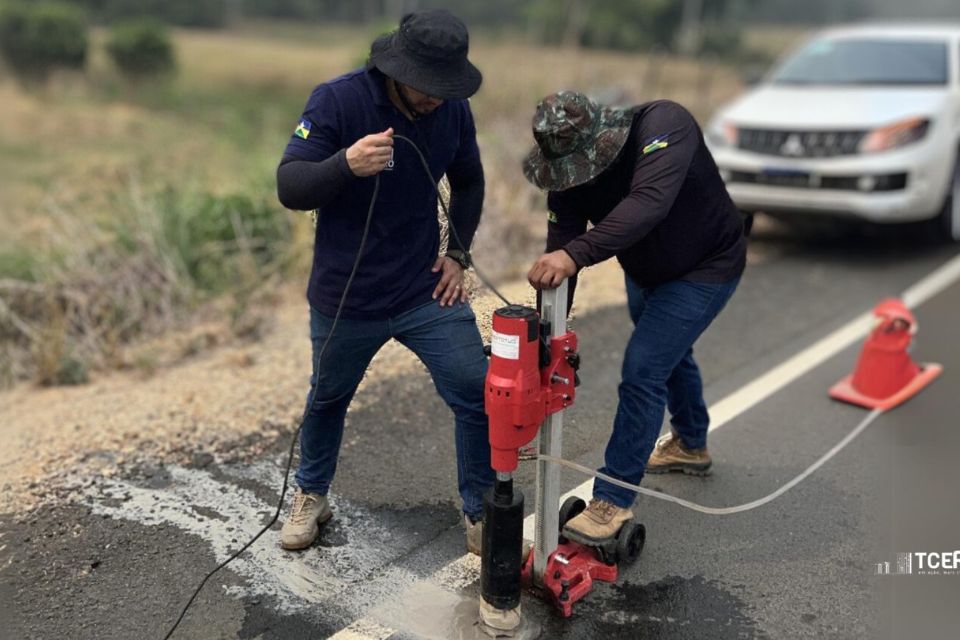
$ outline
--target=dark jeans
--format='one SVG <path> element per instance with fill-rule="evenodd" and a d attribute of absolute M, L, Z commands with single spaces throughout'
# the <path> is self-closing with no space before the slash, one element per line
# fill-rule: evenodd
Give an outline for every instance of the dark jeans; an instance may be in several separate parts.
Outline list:
<path fill-rule="evenodd" d="M 633 484 L 639 484 L 661 428 L 665 407 L 670 409 L 672 429 L 687 448 L 706 447 L 709 418 L 703 397 L 702 382 L 698 366 L 693 357 L 693 344 L 722 309 L 735 291 L 739 279 L 720 284 L 674 281 L 650 288 L 641 287 L 627 276 L 626 283 L 629 311 L 635 326 L 625 352 L 619 391 L 619 402 L 611 436 L 606 449 L 604 473 Z M 631 506 L 637 494 L 597 478 L 594 484 L 593 496 L 626 508 Z"/>
<path fill-rule="evenodd" d="M 475 519 L 482 515 L 482 494 L 492 485 L 495 474 L 491 467 L 487 417 L 484 411 L 484 390 L 487 362 L 473 312 L 467 303 L 444 307 L 434 301 L 387 320 L 369 321 L 340 319 L 333 336 L 311 378 L 311 386 L 318 389 L 300 435 L 301 457 L 295 480 L 304 491 L 326 495 L 335 474 L 347 408 L 373 356 L 389 339 L 394 338 L 415 353 L 426 366 L 440 395 L 455 414 L 455 437 L 459 492 L 463 502 L 463 511 Z M 317 353 L 329 333 L 333 320 L 311 308 L 311 337 L 315 363 Z"/>

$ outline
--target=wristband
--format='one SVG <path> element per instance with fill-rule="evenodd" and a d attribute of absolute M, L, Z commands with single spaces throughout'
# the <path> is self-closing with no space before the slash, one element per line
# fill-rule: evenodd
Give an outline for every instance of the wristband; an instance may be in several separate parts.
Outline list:
<path fill-rule="evenodd" d="M 470 269 L 470 262 L 469 255 L 462 251 L 454 249 L 446 251 L 446 257 L 450 258 L 457 262 L 464 269 Z"/>

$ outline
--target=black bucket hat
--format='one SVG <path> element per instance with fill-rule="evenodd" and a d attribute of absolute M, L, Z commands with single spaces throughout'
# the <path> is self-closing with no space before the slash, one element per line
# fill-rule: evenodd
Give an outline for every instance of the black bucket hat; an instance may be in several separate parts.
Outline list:
<path fill-rule="evenodd" d="M 375 40 L 372 45 L 368 66 L 377 68 L 387 76 L 432 97 L 443 99 L 465 99 L 476 93 L 482 82 L 482 74 L 467 58 L 469 43 L 468 31 L 463 22 L 447 10 L 424 10 L 407 14 L 402 18 L 398 29 Z"/>
<path fill-rule="evenodd" d="M 622 150 L 629 136 L 634 113 L 632 109 L 617 109 L 597 104 L 580 92 L 562 91 L 545 97 L 538 105 L 532 123 L 535 145 L 523 162 L 524 176 L 534 185 L 544 190 L 561 191 L 588 182 L 612 165 Z"/>

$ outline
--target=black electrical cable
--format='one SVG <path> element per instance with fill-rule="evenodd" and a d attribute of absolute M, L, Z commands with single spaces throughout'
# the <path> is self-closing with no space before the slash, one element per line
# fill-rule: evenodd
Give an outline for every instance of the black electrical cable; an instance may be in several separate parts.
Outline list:
<path fill-rule="evenodd" d="M 278 521 L 289 484 L 288 480 L 297 442 L 304 423 L 314 402 L 319 384 L 319 380 L 312 388 L 302 419 L 293 436 L 288 454 L 281 491 L 276 510 L 270 521 L 263 527 L 242 547 L 217 566 L 204 577 L 187 602 L 176 621 L 164 637 L 164 640 L 169 640 L 172 636 L 208 580 L 249 548 Z M 367 215 L 364 230 L 354 263 L 340 299 L 331 328 L 327 336 L 313 361 L 314 371 L 319 371 L 319 363 L 334 333 L 349 291 L 358 270 L 368 236 L 380 183 L 380 175 L 377 173 Z M 464 254 L 480 280 L 508 305 L 509 301 L 482 275 L 473 262 L 468 250 L 462 243 L 450 218 L 448 208 L 434 180 L 425 156 L 414 141 L 404 136 L 395 134 L 394 136 L 410 144 L 419 157 L 428 178 L 436 193 L 442 209 L 448 220 L 448 226 L 456 243 Z"/>
<path fill-rule="evenodd" d="M 402 140 L 409 144 L 417 154 L 428 179 L 436 194 L 441 207 L 448 221 L 448 228 L 459 249 L 464 255 L 468 263 L 474 270 L 479 280 L 507 305 L 511 305 L 508 299 L 500 293 L 498 289 L 484 276 L 474 263 L 468 248 L 464 246 L 449 215 L 448 207 L 444 200 L 434 179 L 428 163 L 423 153 L 413 140 L 405 136 L 395 133 L 392 138 Z"/>
<path fill-rule="evenodd" d="M 185 616 L 188 610 L 208 580 L 215 574 L 239 556 L 251 546 L 268 530 L 276 523 L 282 510 L 285 495 L 289 485 L 288 480 L 296 445 L 301 431 L 315 400 L 319 384 L 319 380 L 313 386 L 301 420 L 292 438 L 286 463 L 282 487 L 276 510 L 270 521 L 240 549 L 232 554 L 204 577 L 186 604 L 177 620 L 163 639 L 169 640 Z M 380 175 L 377 174 L 367 214 L 364 230 L 353 266 L 341 296 L 333 322 L 327 336 L 313 361 L 314 371 L 319 371 L 319 364 L 336 328 L 353 281 L 358 270 L 369 233 L 373 213 L 380 185 Z"/>

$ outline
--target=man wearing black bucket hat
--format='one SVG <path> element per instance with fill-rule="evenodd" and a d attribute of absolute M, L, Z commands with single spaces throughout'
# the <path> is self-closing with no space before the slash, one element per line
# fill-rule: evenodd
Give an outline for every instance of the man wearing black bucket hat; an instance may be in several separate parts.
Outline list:
<path fill-rule="evenodd" d="M 373 356 L 391 337 L 411 349 L 428 367 L 438 392 L 454 412 L 458 482 L 468 534 L 468 548 L 479 553 L 482 494 L 493 483 L 483 393 L 487 363 L 463 283 L 464 255 L 459 249 L 468 249 L 479 221 L 484 191 L 484 180 L 473 119 L 467 99 L 479 89 L 483 76 L 468 60 L 468 33 L 462 22 L 447 11 L 419 11 L 403 17 L 398 29 L 373 41 L 367 66 L 319 85 L 312 94 L 290 140 L 278 170 L 278 196 L 287 208 L 318 211 L 314 256 L 308 291 L 314 359 L 310 399 L 300 438 L 301 455 L 292 510 L 281 531 L 281 545 L 289 550 L 309 547 L 317 537 L 320 524 L 332 517 L 327 495 L 336 467 L 347 408 Z M 440 244 L 435 185 L 446 173 L 451 187 L 449 219 L 463 248 L 454 242 L 444 256 L 439 255 Z M 329 336 L 359 249 L 377 176 L 379 183 L 366 244 L 339 320 L 318 363 L 317 355 Z M 410 143 L 393 139 L 395 133 L 413 140 L 426 157 L 430 176 Z"/>
<path fill-rule="evenodd" d="M 662 100 L 625 110 L 602 107 L 580 93 L 562 92 L 546 97 L 538 106 L 532 123 L 536 145 L 524 162 L 524 174 L 533 184 L 548 191 L 548 250 L 532 267 L 527 277 L 535 288 L 553 287 L 571 277 L 571 301 L 579 270 L 615 256 L 625 272 L 629 310 L 634 326 L 623 361 L 618 406 L 602 472 L 636 486 L 645 473 L 676 471 L 697 475 L 709 474 L 711 462 L 706 446 L 709 419 L 703 396 L 700 373 L 692 351 L 693 344 L 732 296 L 745 265 L 746 242 L 739 212 L 733 204 L 693 117 L 679 104 Z M 630 517 L 636 493 L 597 478 L 588 508 L 564 526 L 564 536 L 589 545 L 609 540 Z M 671 413 L 671 432 L 657 440 L 666 407 Z"/>

